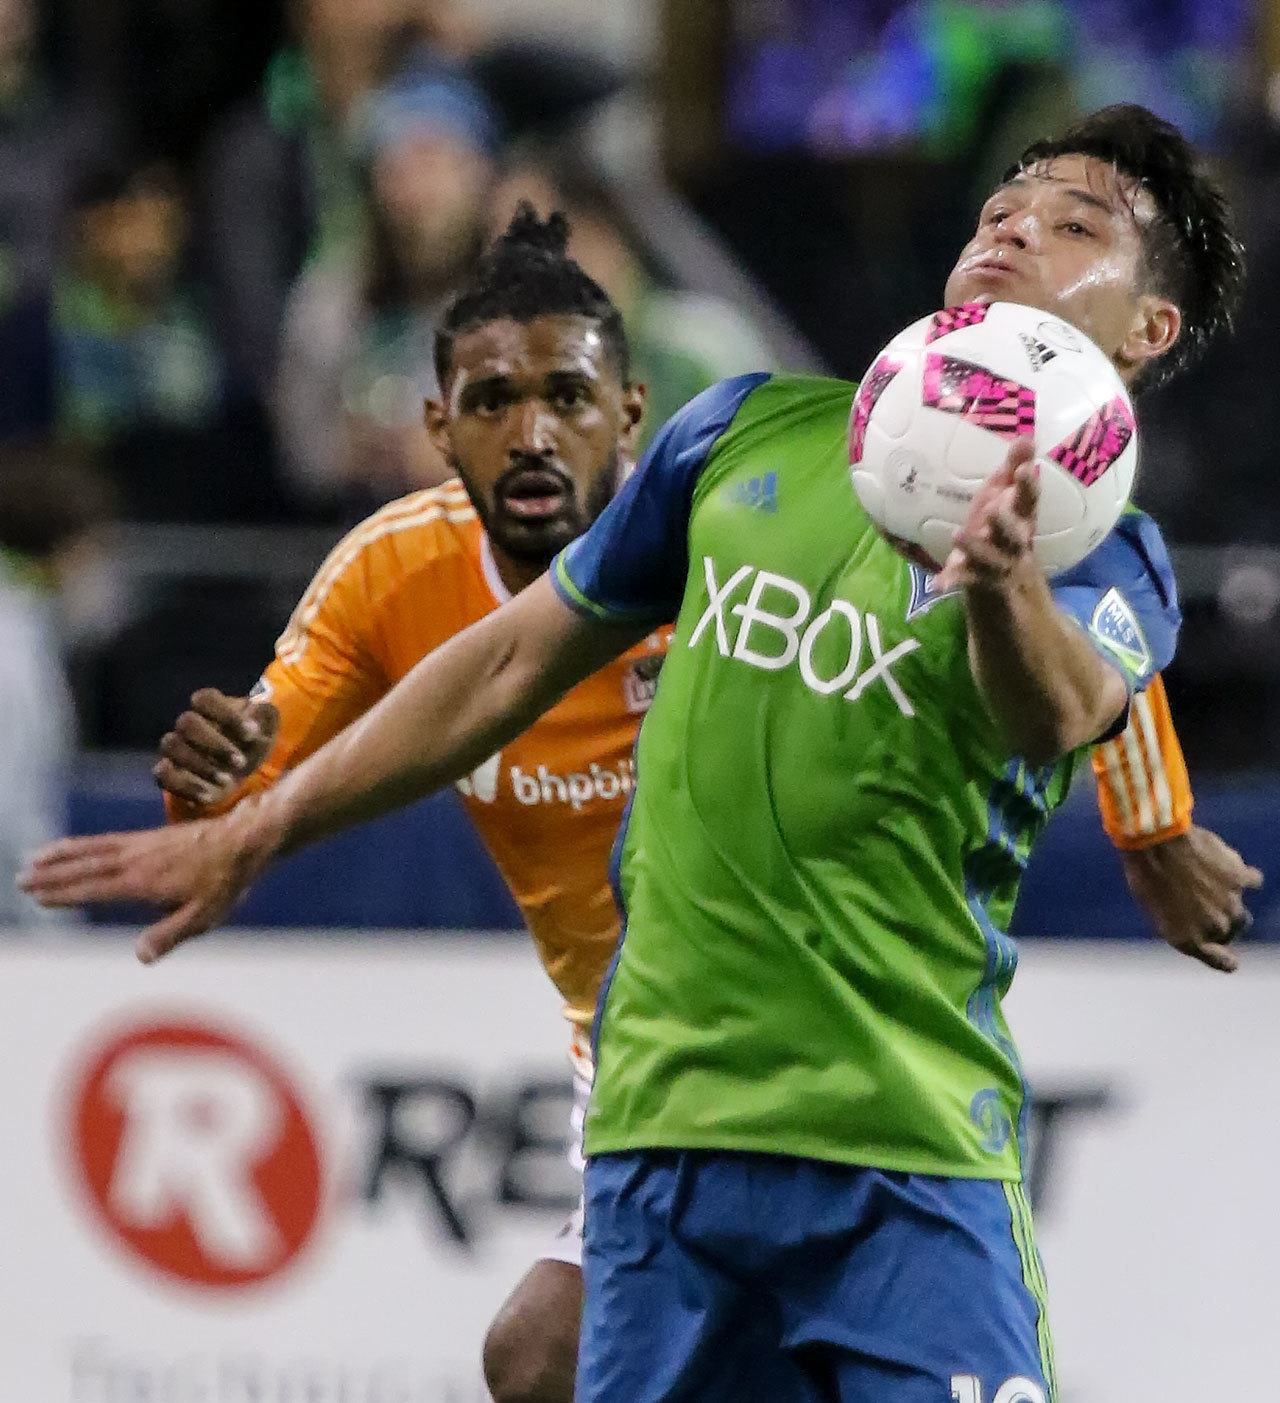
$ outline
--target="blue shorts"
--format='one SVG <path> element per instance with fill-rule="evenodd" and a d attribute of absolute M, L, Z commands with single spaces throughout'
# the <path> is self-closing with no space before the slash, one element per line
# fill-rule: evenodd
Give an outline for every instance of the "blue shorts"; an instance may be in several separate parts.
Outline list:
<path fill-rule="evenodd" d="M 584 1279 L 586 1294 L 575 1403 L 741 1403 L 748 1396 L 777 1403 L 1047 1403 L 1053 1396 L 1051 1347 L 1044 1310 L 1044 1282 L 1023 1189 L 1004 1182 L 910 1175 L 781 1156 L 691 1151 L 653 1151 L 594 1157 L 586 1169 Z M 746 1395 L 743 1376 L 769 1381 Z"/>

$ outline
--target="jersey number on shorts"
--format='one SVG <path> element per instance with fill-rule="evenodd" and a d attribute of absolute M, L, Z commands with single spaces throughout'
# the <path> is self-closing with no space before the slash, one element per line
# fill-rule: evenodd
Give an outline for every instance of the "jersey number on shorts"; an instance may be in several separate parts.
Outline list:
<path fill-rule="evenodd" d="M 999 1389 L 991 1403 L 1046 1403 L 1046 1394 L 1039 1384 L 1023 1376 L 1009 1378 Z M 950 1382 L 952 1403 L 983 1403 L 981 1380 L 976 1375 L 952 1375 Z"/>

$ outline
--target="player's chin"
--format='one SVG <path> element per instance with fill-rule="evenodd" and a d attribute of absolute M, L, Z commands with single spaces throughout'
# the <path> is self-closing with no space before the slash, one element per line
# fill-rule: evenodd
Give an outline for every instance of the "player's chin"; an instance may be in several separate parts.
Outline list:
<path fill-rule="evenodd" d="M 583 528 L 576 512 L 564 511 L 553 516 L 534 520 L 516 518 L 506 513 L 499 513 L 498 519 L 491 523 L 490 534 L 494 541 L 509 554 L 519 560 L 549 564 L 553 557 L 581 533 Z"/>

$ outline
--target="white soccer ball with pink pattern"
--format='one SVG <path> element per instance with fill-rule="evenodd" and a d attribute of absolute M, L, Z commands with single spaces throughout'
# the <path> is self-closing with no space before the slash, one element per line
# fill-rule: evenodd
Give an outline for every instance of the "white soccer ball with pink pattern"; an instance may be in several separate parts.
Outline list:
<path fill-rule="evenodd" d="M 1017 438 L 1031 436 L 1041 468 L 1041 491 L 1034 548 L 1037 561 L 1050 577 L 1071 568 L 1097 546 L 1114 526 L 1130 496 L 1139 452 L 1132 404 L 1119 375 L 1105 354 L 1078 329 L 1040 310 L 1015 303 L 965 304 L 927 316 L 897 335 L 871 364 L 855 396 L 850 423 L 850 471 L 855 494 L 877 527 L 905 555 L 932 570 L 940 567 L 981 483 L 1000 464 Z"/>

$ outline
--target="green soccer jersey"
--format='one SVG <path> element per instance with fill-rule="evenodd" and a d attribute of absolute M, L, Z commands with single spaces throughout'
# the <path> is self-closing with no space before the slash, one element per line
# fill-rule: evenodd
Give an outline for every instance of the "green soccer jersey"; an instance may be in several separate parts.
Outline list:
<path fill-rule="evenodd" d="M 614 860 L 625 934 L 597 1016 L 598 1075 L 586 1125 L 588 1153 L 667 1147 L 771 1152 L 912 1172 L 1010 1179 L 1019 1177 L 1027 1094 L 1000 1004 L 1017 962 L 1006 928 L 1028 851 L 1067 787 L 1071 761 L 1037 771 L 1006 751 L 970 675 L 962 599 L 931 594 L 928 576 L 888 547 L 857 502 L 849 482 L 847 432 L 854 386 L 839 381 L 748 376 L 712 388 L 669 423 L 608 511 L 556 560 L 552 575 L 564 600 L 597 618 L 678 619 L 656 697 L 637 742 L 637 789 Z M 1166 553 L 1152 523 L 1132 512 L 1083 565 L 1055 581 L 1055 597 L 1134 687 L 1169 660 L 1179 620 Z"/>

